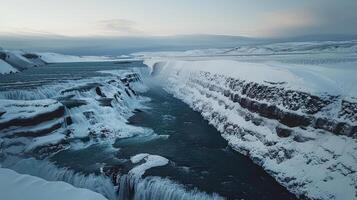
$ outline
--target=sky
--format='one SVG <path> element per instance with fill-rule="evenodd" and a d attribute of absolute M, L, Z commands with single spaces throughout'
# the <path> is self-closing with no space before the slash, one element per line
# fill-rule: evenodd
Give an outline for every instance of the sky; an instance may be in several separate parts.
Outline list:
<path fill-rule="evenodd" d="M 101 36 L 105 37 L 120 36 L 161 36 L 202 34 L 246 36 L 251 37 L 278 37 L 320 34 L 357 34 L 357 0 L 351 0 L 0 0 L 0 35 L 41 35 L 81 37 Z"/>

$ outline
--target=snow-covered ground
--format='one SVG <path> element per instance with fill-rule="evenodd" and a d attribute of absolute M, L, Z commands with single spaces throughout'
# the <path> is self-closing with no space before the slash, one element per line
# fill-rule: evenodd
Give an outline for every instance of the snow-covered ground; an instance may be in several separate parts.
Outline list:
<path fill-rule="evenodd" d="M 3 60 L 0 59 L 0 74 L 4 74 L 15 73 L 19 71 L 13 67 L 9 64 Z"/>
<path fill-rule="evenodd" d="M 65 63 L 88 62 L 125 62 L 140 61 L 140 59 L 133 58 L 133 56 L 124 56 L 126 55 L 119 56 L 82 56 L 66 55 L 57 53 L 47 52 L 30 52 L 19 50 L 4 50 L 0 49 L 0 74 L 7 74 L 17 72 L 33 67 L 45 66 L 46 64 L 53 63 Z"/>
<path fill-rule="evenodd" d="M 335 41 L 313 42 L 296 42 L 276 43 L 260 45 L 243 45 L 238 47 L 222 49 L 200 49 L 184 51 L 172 51 L 150 52 L 139 52 L 131 54 L 137 57 L 197 57 L 204 56 L 202 57 L 223 56 L 227 56 L 231 55 L 235 56 L 254 55 L 259 55 L 300 54 L 313 54 L 330 53 L 337 54 L 341 53 L 348 54 L 353 54 L 357 53 L 357 40 L 353 40 L 349 41 Z"/>
<path fill-rule="evenodd" d="M 92 200 L 107 200 L 102 195 L 89 190 L 80 188 L 76 188 L 69 184 L 64 182 L 50 182 L 40 178 L 33 176 L 20 174 L 12 170 L 8 169 L 0 168 L 0 199 L 9 200 L 21 200 L 26 199 L 47 200 L 51 199 L 56 200 L 56 199 L 61 200 L 65 199 L 68 200 L 77 200 L 81 199 Z"/>
<path fill-rule="evenodd" d="M 230 56 L 212 55 L 213 50 L 203 51 L 191 51 L 180 53 L 162 52 L 135 54 L 146 59 L 145 63 L 151 68 L 152 75 L 157 77 L 163 84 L 166 90 L 189 105 L 219 130 L 232 148 L 239 152 L 248 156 L 256 163 L 261 166 L 289 190 L 299 196 L 314 199 L 357 199 L 357 104 L 357 90 L 356 45 L 354 40 L 344 42 L 325 42 L 273 44 L 262 47 L 258 46 L 255 51 L 239 48 L 227 52 Z M 241 51 L 245 54 L 264 53 L 261 57 L 237 56 L 232 51 Z M 260 50 L 269 47 L 278 57 L 266 55 L 266 50 Z M 309 58 L 308 65 L 300 61 Z M 289 51 L 292 55 L 282 55 Z M 329 60 L 333 55 L 333 61 Z M 300 53 L 306 54 L 301 57 Z"/>
<path fill-rule="evenodd" d="M 46 52 L 42 53 L 35 53 L 41 57 L 41 59 L 48 63 L 56 63 L 85 62 L 94 62 L 113 61 L 133 61 L 138 59 L 132 59 L 125 56 L 110 57 L 108 56 L 77 56 L 60 54 L 56 53 L 51 53 Z"/>

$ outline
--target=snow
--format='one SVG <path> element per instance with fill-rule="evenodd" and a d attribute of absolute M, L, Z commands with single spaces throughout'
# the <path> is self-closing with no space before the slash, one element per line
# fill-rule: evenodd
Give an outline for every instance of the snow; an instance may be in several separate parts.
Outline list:
<path fill-rule="evenodd" d="M 287 127 L 276 120 L 261 116 L 242 107 L 224 94 L 225 90 L 240 94 L 242 98 L 248 98 L 239 91 L 233 91 L 227 85 L 231 79 L 287 90 L 303 92 L 323 99 L 331 95 L 336 97 L 337 101 L 315 114 L 308 114 L 309 117 L 322 117 L 334 120 L 344 120 L 337 115 L 341 106 L 341 100 L 356 101 L 357 67 L 356 41 L 334 42 L 288 43 L 239 48 L 228 52 L 221 50 L 177 52 L 161 52 L 137 54 L 144 58 L 154 78 L 158 79 L 166 90 L 198 112 L 222 133 L 222 137 L 227 140 L 230 146 L 235 150 L 251 158 L 253 162 L 261 166 L 291 192 L 302 198 L 338 200 L 343 199 L 357 199 L 357 158 L 357 138 L 339 135 L 309 126 L 303 128 L 297 127 Z M 285 137 L 279 137 L 276 131 L 277 126 L 290 129 L 292 134 Z M 294 111 L 278 106 L 282 111 L 305 115 L 301 110 Z M 254 99 L 259 103 L 274 104 L 263 99 Z M 260 54 L 263 56 L 240 56 L 243 54 Z M 346 121 L 355 127 L 356 121 Z M 266 55 L 272 52 L 278 56 Z"/>
<path fill-rule="evenodd" d="M 135 109 L 144 109 L 142 102 L 148 102 L 148 98 L 133 95 L 129 96 L 125 91 L 128 87 L 119 80 L 136 72 L 129 70 L 111 70 L 107 76 L 101 76 L 88 78 L 77 80 L 67 80 L 44 85 L 31 89 L 21 89 L 4 91 L 0 92 L 0 128 L 2 128 L 0 138 L 4 138 L 6 146 L 4 150 L 7 153 L 13 153 L 24 154 L 39 150 L 50 154 L 56 152 L 66 149 L 74 146 L 67 141 L 72 141 L 78 143 L 73 139 L 82 138 L 89 138 L 94 139 L 83 145 L 89 145 L 93 142 L 110 144 L 115 142 L 116 139 L 144 137 L 148 139 L 158 139 L 164 137 L 156 134 L 149 128 L 133 126 L 127 123 L 127 119 L 132 116 Z M 146 91 L 147 88 L 140 82 L 130 82 L 131 89 L 137 92 Z M 83 102 L 85 103 L 69 107 L 65 107 L 68 100 Z M 111 106 L 103 106 L 101 100 L 108 99 Z M 106 98 L 99 96 L 96 91 L 97 86 Z M 26 124 L 17 123 L 19 120 L 26 121 Z M 16 137 L 16 139 L 9 139 L 5 137 Z M 66 123 L 68 118 L 73 123 Z M 51 114 L 53 111 L 56 115 Z"/>
<path fill-rule="evenodd" d="M 302 195 L 306 194 L 308 197 L 320 199 L 356 199 L 356 195 L 355 182 L 356 174 L 354 170 L 357 166 L 357 162 L 354 155 L 357 155 L 357 140 L 343 136 L 337 136 L 326 132 L 308 129 L 294 128 L 294 134 L 305 136 L 311 140 L 304 142 L 295 142 L 294 137 L 280 138 L 275 134 L 275 127 L 279 125 L 275 120 L 264 119 L 261 126 L 255 124 L 251 121 L 247 121 L 245 117 L 240 113 L 247 112 L 238 105 L 229 101 L 227 97 L 211 92 L 206 88 L 199 87 L 189 80 L 193 78 L 192 76 L 185 78 L 180 76 L 176 77 L 170 74 L 168 83 L 165 89 L 189 105 L 195 110 L 200 112 L 205 119 L 206 119 L 220 131 L 231 147 L 239 152 L 248 156 L 255 162 L 260 165 L 292 192 L 298 195 Z M 334 185 L 338 185 L 341 187 L 330 187 Z M 235 129 L 232 125 L 239 127 Z M 253 115 L 258 118 L 256 114 Z"/>
<path fill-rule="evenodd" d="M 156 64 L 161 65 L 163 69 L 167 68 L 175 70 L 207 71 L 251 82 L 259 83 L 265 85 L 270 85 L 267 83 L 284 83 L 284 88 L 294 90 L 307 92 L 313 94 L 322 94 L 327 93 L 332 95 L 357 96 L 357 88 L 353 86 L 357 85 L 357 68 L 355 66 L 357 62 L 349 63 L 343 67 L 336 65 L 317 66 L 293 64 L 287 65 L 283 63 L 276 62 L 260 63 L 243 62 L 234 60 L 214 60 L 196 61 L 174 60 L 162 61 L 162 59 L 151 59 L 144 62 L 148 65 L 152 68 Z"/>
<path fill-rule="evenodd" d="M 0 106 L 6 111 L 0 118 L 0 123 L 2 123 L 10 121 L 14 119 L 30 119 L 41 114 L 45 113 L 52 112 L 58 109 L 63 105 L 58 102 L 58 101 L 50 99 L 34 100 L 25 101 L 19 100 L 14 100 L 0 99 Z"/>
<path fill-rule="evenodd" d="M 28 175 L 19 174 L 12 170 L 8 169 L 0 168 L 0 199 L 15 200 L 23 200 L 24 198 L 30 200 L 46 200 L 50 199 L 55 200 L 64 200 L 62 199 L 71 200 L 85 199 L 88 200 L 106 200 L 101 194 L 93 192 L 89 190 L 85 189 L 76 188 L 71 185 L 64 182 L 50 182 L 40 178 Z"/>
<path fill-rule="evenodd" d="M 45 52 L 41 53 L 35 53 L 40 56 L 41 59 L 47 63 L 62 63 L 81 62 L 93 62 L 112 61 L 135 61 L 138 59 L 133 59 L 121 56 L 117 57 L 101 56 L 81 56 L 65 55 L 56 53 Z"/>
<path fill-rule="evenodd" d="M 144 175 L 145 171 L 151 168 L 167 165 L 169 161 L 169 160 L 161 156 L 156 155 L 152 155 L 145 153 L 141 153 L 143 154 L 138 154 L 130 158 L 131 162 L 134 164 L 136 164 L 143 160 L 145 161 L 144 163 L 137 166 L 136 166 L 129 171 L 129 174 L 132 175 L 139 177 L 142 177 L 140 176 Z"/>
<path fill-rule="evenodd" d="M 62 133 L 58 131 L 53 133 L 52 133 L 49 135 L 34 138 L 32 142 L 26 147 L 25 151 L 28 152 L 29 152 L 34 149 L 41 146 L 51 145 L 58 144 L 59 142 L 64 140 L 66 136 Z"/>
<path fill-rule="evenodd" d="M 244 45 L 232 48 L 220 49 L 201 49 L 182 51 L 172 51 L 150 52 L 139 52 L 131 54 L 137 57 L 147 58 L 152 57 L 168 57 L 172 58 L 185 57 L 201 57 L 230 56 L 259 55 L 257 56 L 266 55 L 270 55 L 287 54 L 285 55 L 302 54 L 319 54 L 323 53 L 328 54 L 332 53 L 335 54 L 342 54 L 340 53 L 349 54 L 355 54 L 357 51 L 357 40 L 352 40 L 348 41 L 323 41 L 301 42 L 292 42 L 276 43 L 257 45 Z"/>
<path fill-rule="evenodd" d="M 15 73 L 19 71 L 13 67 L 3 60 L 0 59 L 0 74 L 4 74 Z"/>

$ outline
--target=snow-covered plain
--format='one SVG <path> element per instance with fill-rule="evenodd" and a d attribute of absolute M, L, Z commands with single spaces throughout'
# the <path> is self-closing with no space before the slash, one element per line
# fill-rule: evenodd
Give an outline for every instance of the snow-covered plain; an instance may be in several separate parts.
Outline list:
<path fill-rule="evenodd" d="M 252 50 L 247 50 L 254 47 L 243 47 L 235 48 L 230 51 L 224 50 L 209 50 L 189 51 L 181 53 L 171 52 L 140 53 L 135 55 L 145 58 L 145 62 L 151 69 L 151 74 L 161 81 L 166 90 L 189 105 L 219 130 L 232 148 L 241 153 L 248 156 L 257 164 L 261 166 L 289 190 L 301 198 L 322 199 L 357 199 L 357 139 L 357 112 L 356 108 L 357 90 L 356 45 L 354 40 L 344 42 L 323 42 L 274 44 L 256 47 Z M 244 54 L 262 54 L 259 56 L 241 56 Z M 308 57 L 308 63 L 301 62 Z M 272 52 L 277 56 L 266 55 Z"/>
<path fill-rule="evenodd" d="M 0 74 L 4 74 L 15 73 L 19 71 L 13 67 L 9 64 L 5 62 L 6 61 L 0 59 Z"/>
<path fill-rule="evenodd" d="M 0 168 L 0 199 L 9 200 L 21 200 L 25 199 L 48 200 L 50 199 L 55 200 L 77 200 L 81 199 L 92 200 L 106 200 L 106 198 L 100 194 L 94 192 L 89 190 L 80 188 L 76 188 L 69 184 L 64 182 L 50 182 L 40 178 L 33 176 L 20 174 L 12 170 L 8 169 Z"/>
<path fill-rule="evenodd" d="M 58 63 L 85 62 L 94 62 L 113 61 L 132 61 L 137 59 L 131 59 L 127 57 L 121 56 L 116 57 L 102 56 L 79 56 L 67 55 L 55 53 L 43 52 L 45 53 L 37 53 L 35 54 L 39 55 L 41 59 L 48 63 Z"/>
<path fill-rule="evenodd" d="M 133 53 L 132 55 L 145 58 L 150 57 L 197 57 L 204 56 L 202 57 L 227 56 L 231 55 L 233 56 L 256 55 L 260 55 L 299 54 L 316 54 L 327 53 L 338 54 L 342 53 L 347 54 L 355 54 L 357 51 L 357 40 L 352 40 L 350 41 L 340 41 L 306 42 L 294 42 L 276 43 L 260 45 L 243 45 L 238 47 L 222 49 L 200 49 L 184 51 L 172 51 L 150 52 L 141 52 Z"/>
<path fill-rule="evenodd" d="M 18 72 L 29 68 L 36 67 L 44 66 L 51 63 L 67 63 L 90 62 L 128 62 L 137 61 L 141 59 L 136 59 L 131 56 L 124 56 L 126 55 L 118 56 L 82 56 L 66 55 L 57 53 L 47 52 L 29 52 L 21 50 L 6 50 L 0 49 L 0 74 L 6 74 Z"/>

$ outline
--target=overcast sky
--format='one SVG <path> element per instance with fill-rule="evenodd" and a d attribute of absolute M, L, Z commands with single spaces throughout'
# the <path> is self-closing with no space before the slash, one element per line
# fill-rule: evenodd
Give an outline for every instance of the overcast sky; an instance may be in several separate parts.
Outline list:
<path fill-rule="evenodd" d="M 21 34 L 79 36 L 153 36 L 189 34 L 210 34 L 237 35 L 254 37 L 293 36 L 316 34 L 357 34 L 357 0 L 250 0 L 0 0 L 0 35 Z"/>

